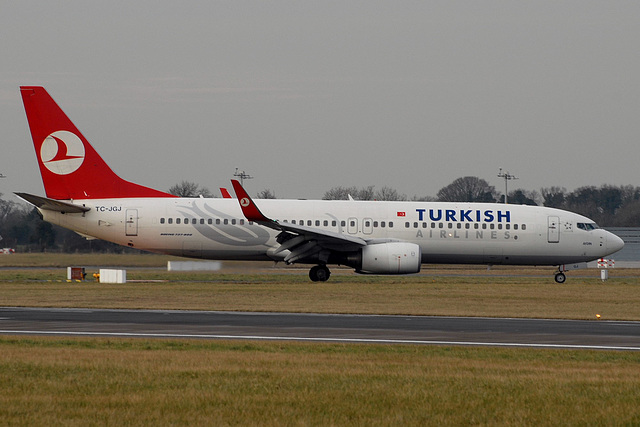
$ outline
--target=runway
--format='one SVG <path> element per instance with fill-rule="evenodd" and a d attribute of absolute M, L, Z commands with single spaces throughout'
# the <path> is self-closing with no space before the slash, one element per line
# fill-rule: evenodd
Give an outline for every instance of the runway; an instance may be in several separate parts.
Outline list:
<path fill-rule="evenodd" d="M 93 336 L 186 339 L 229 339 L 398 344 L 448 345 L 513 347 L 593 349 L 602 350 L 640 350 L 640 322 L 485 318 L 410 316 L 227 312 L 83 309 L 0 307 L 0 334 L 8 335 Z"/>

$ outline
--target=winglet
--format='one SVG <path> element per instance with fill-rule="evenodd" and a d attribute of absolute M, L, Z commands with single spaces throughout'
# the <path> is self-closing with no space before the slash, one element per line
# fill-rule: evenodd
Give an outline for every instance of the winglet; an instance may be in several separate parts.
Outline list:
<path fill-rule="evenodd" d="M 230 199 L 232 198 L 231 194 L 229 192 L 226 188 L 222 187 L 220 187 L 220 190 L 223 198 Z"/>
<path fill-rule="evenodd" d="M 235 192 L 244 216 L 250 221 L 257 222 L 270 227 L 279 229 L 280 228 L 276 222 L 262 214 L 262 213 L 254 202 L 242 186 L 238 180 L 231 180 Z"/>

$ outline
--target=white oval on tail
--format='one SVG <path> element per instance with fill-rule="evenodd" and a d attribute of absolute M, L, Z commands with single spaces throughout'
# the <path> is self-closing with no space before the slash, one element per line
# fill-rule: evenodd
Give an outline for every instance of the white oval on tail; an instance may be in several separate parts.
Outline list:
<path fill-rule="evenodd" d="M 69 174 L 77 170 L 83 163 L 85 156 L 85 149 L 83 144 L 79 137 L 73 133 L 68 131 L 56 131 L 47 136 L 43 142 L 40 151 L 40 157 L 42 162 L 47 169 L 56 174 L 61 175 Z"/>

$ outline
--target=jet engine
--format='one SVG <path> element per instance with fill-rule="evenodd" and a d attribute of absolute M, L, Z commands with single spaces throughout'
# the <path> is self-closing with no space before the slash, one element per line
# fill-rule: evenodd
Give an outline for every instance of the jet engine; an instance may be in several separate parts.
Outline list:
<path fill-rule="evenodd" d="M 350 265 L 355 268 L 357 273 L 372 274 L 408 274 L 419 273 L 421 266 L 421 248 L 416 244 L 404 242 L 388 242 L 373 244 L 364 247 L 360 250 L 354 260 L 352 257 Z"/>

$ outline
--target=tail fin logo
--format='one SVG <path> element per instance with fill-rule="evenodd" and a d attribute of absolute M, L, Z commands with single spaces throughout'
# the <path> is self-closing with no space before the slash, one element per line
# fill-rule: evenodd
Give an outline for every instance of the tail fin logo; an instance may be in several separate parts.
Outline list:
<path fill-rule="evenodd" d="M 58 175 L 65 175 L 75 172 L 82 164 L 85 157 L 85 148 L 80 138 L 72 132 L 66 131 L 56 131 L 47 136 L 43 142 L 40 151 L 40 158 L 45 167 L 52 172 Z"/>

